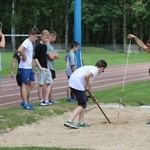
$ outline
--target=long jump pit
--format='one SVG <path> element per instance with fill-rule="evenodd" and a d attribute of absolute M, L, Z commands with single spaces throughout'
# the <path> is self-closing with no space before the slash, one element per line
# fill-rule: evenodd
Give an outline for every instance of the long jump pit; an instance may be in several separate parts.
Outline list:
<path fill-rule="evenodd" d="M 69 116 L 70 116 L 72 112 L 69 112 L 59 116 L 52 117 L 46 118 L 30 125 L 21 126 L 7 133 L 0 134 L 0 147 L 32 147 L 30 146 L 38 147 L 55 147 L 66 148 L 70 149 L 73 148 L 93 150 L 150 150 L 150 125 L 146 123 L 150 120 L 150 106 L 140 107 L 123 106 L 119 107 L 118 104 L 112 104 L 106 105 L 102 104 L 101 106 L 103 110 L 111 122 L 111 124 L 108 122 L 97 106 L 94 105 L 87 108 L 85 115 L 85 119 L 86 123 L 92 126 L 83 128 L 76 129 L 72 129 L 64 126 L 64 123 Z M 75 121 L 76 125 L 78 122 L 78 117 Z"/>

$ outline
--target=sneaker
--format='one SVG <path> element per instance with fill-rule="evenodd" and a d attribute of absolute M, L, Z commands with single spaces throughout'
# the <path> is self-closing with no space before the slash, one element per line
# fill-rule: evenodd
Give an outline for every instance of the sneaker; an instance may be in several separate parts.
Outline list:
<path fill-rule="evenodd" d="M 77 102 L 77 100 L 73 98 L 69 98 L 68 97 L 67 102 Z"/>
<path fill-rule="evenodd" d="M 30 106 L 32 110 L 36 110 L 35 109 L 29 102 L 29 106 Z"/>
<path fill-rule="evenodd" d="M 147 124 L 150 125 L 150 121 L 148 121 Z"/>
<path fill-rule="evenodd" d="M 40 101 L 40 106 L 48 106 L 49 104 L 49 102 L 42 101 L 41 103 Z"/>
<path fill-rule="evenodd" d="M 21 101 L 20 104 L 22 106 L 24 106 L 25 102 L 24 104 L 24 101 Z"/>
<path fill-rule="evenodd" d="M 26 110 L 34 110 L 34 108 L 29 104 L 24 104 L 23 108 Z"/>
<path fill-rule="evenodd" d="M 64 126 L 69 127 L 73 129 L 78 129 L 78 127 L 73 124 L 73 121 L 70 121 L 66 120 L 68 121 L 64 123 Z"/>
<path fill-rule="evenodd" d="M 78 127 L 90 127 L 90 125 L 89 125 L 84 122 L 82 123 L 78 123 Z"/>
<path fill-rule="evenodd" d="M 49 100 L 49 103 L 52 104 L 57 104 L 60 103 L 56 100 Z"/>

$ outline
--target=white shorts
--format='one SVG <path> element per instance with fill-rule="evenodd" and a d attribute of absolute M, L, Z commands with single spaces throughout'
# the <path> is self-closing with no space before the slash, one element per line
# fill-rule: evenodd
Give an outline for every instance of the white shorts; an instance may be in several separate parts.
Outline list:
<path fill-rule="evenodd" d="M 53 81 L 51 73 L 49 69 L 44 70 L 46 71 L 40 71 L 39 69 L 38 74 L 38 84 L 40 85 L 49 84 L 53 84 Z"/>

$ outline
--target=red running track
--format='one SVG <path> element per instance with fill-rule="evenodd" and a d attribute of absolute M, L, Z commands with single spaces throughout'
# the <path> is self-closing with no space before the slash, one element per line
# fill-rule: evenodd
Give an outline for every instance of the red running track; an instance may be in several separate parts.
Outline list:
<path fill-rule="evenodd" d="M 112 87 L 118 86 L 122 86 L 125 72 L 125 65 L 122 65 L 118 66 L 112 66 L 107 68 L 104 73 L 97 76 L 95 80 L 91 83 L 93 92 L 94 91 L 98 91 Z M 20 99 L 19 87 L 17 86 L 16 81 L 17 80 L 13 79 L 9 76 L 10 77 L 6 77 L 2 78 L 1 84 L 0 87 L 0 108 L 6 108 L 19 105 Z M 127 66 L 126 78 L 125 79 L 125 84 L 135 82 L 145 80 L 149 80 L 150 78 L 150 74 L 149 76 L 148 70 L 150 67 L 150 63 L 141 63 L 139 64 L 132 64 Z M 65 98 L 66 96 L 67 78 L 65 74 L 65 71 L 58 71 L 57 73 L 56 71 L 57 77 L 55 80 L 55 83 L 53 93 L 53 97 L 54 99 L 58 99 Z M 37 102 L 38 104 L 39 100 L 37 90 L 37 77 L 36 79 L 36 84 L 31 93 L 30 100 L 30 102 Z"/>

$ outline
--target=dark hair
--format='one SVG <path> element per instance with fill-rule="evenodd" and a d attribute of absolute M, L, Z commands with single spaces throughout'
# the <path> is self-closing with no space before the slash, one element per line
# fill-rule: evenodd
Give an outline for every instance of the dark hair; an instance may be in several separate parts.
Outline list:
<path fill-rule="evenodd" d="M 71 48 L 76 47 L 79 45 L 80 45 L 77 41 L 73 41 L 71 44 Z"/>
<path fill-rule="evenodd" d="M 50 30 L 50 32 L 48 33 L 55 35 L 53 36 L 57 36 L 57 34 L 54 30 Z"/>
<path fill-rule="evenodd" d="M 147 43 L 150 44 L 150 39 L 149 40 L 148 38 Z"/>
<path fill-rule="evenodd" d="M 98 60 L 100 61 L 96 61 L 98 62 L 94 65 L 97 66 L 98 68 L 102 67 L 106 68 L 107 66 L 107 65 L 106 61 L 102 60 Z"/>
<path fill-rule="evenodd" d="M 29 35 L 32 35 L 39 34 L 39 30 L 35 27 L 34 27 L 29 31 Z"/>

